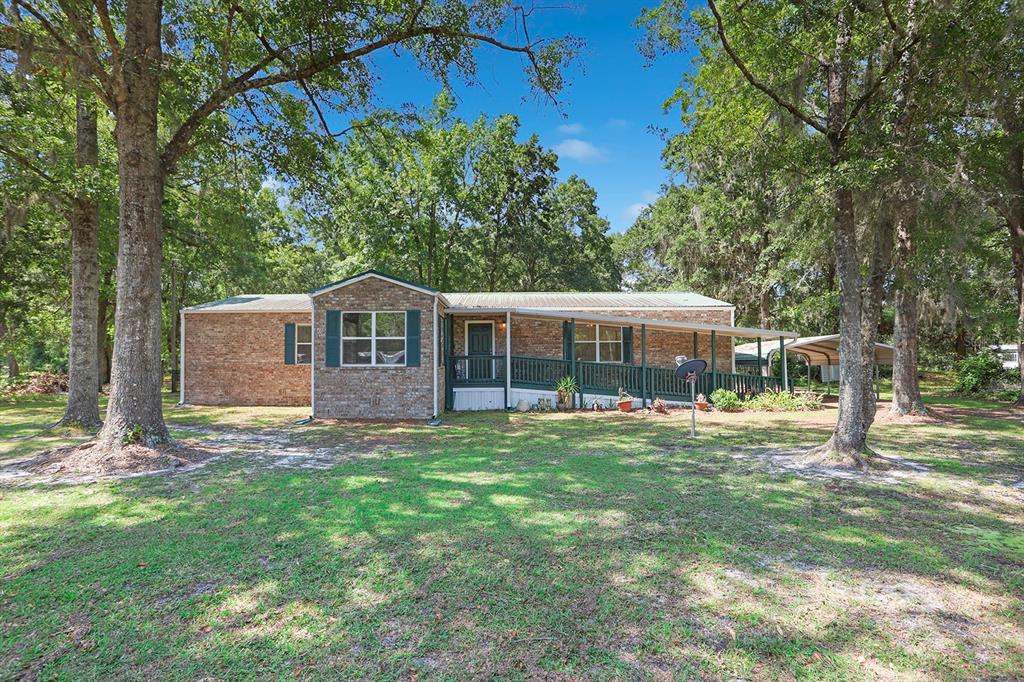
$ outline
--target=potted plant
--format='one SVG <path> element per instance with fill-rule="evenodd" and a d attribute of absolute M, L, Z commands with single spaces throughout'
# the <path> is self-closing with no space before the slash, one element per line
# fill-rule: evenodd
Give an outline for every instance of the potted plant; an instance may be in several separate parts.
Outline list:
<path fill-rule="evenodd" d="M 696 409 L 700 411 L 706 411 L 708 407 L 708 402 L 706 398 L 703 393 L 698 394 L 694 402 Z"/>
<path fill-rule="evenodd" d="M 620 412 L 632 412 L 634 397 L 629 394 L 621 387 L 619 389 L 619 394 L 617 402 L 618 408 Z"/>
<path fill-rule="evenodd" d="M 557 394 L 558 408 L 564 410 L 570 409 L 572 405 L 572 396 L 580 392 L 575 377 L 569 376 L 564 376 L 555 384 L 555 389 Z"/>

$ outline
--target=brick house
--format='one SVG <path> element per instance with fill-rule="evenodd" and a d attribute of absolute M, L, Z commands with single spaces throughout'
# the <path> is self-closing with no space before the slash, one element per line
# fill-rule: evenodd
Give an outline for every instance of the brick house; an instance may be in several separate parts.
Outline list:
<path fill-rule="evenodd" d="M 371 270 L 303 294 L 235 296 L 181 310 L 181 403 L 213 405 L 309 405 L 315 418 L 428 419 L 448 410 L 499 409 L 515 406 L 519 400 L 555 399 L 554 384 L 561 376 L 574 375 L 581 387 L 580 405 L 613 398 L 622 386 L 642 405 L 657 396 L 681 402 L 689 401 L 689 387 L 674 376 L 677 356 L 706 358 L 709 368 L 696 389 L 707 394 L 718 386 L 749 393 L 787 385 L 787 378 L 735 373 L 733 345 L 736 338 L 754 338 L 778 344 L 795 333 L 734 326 L 734 305 L 686 292 L 446 293 Z"/>

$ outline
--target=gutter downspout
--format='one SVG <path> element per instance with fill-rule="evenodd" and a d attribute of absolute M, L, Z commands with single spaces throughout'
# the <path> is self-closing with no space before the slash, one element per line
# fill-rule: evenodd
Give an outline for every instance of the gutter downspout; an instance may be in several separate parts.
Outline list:
<path fill-rule="evenodd" d="M 311 308 L 311 368 L 310 372 L 311 384 L 311 408 L 310 419 L 315 418 L 315 387 L 316 365 L 316 357 L 315 353 L 316 343 L 316 338 L 315 303 L 312 296 L 310 296 Z"/>
<path fill-rule="evenodd" d="M 439 321 L 438 314 L 438 298 L 436 293 L 433 298 L 432 339 L 432 396 L 433 418 L 437 419 L 438 413 L 438 325 Z"/>
<path fill-rule="evenodd" d="M 179 332 L 180 336 L 179 345 L 179 404 L 184 404 L 185 400 L 185 347 L 184 343 L 185 339 L 185 312 L 183 308 L 178 315 L 180 315 Z"/>

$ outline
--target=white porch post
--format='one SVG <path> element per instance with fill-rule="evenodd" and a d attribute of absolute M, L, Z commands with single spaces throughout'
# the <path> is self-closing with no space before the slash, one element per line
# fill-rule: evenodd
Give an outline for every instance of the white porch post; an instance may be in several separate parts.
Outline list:
<path fill-rule="evenodd" d="M 784 339 L 780 338 L 780 342 L 782 357 L 782 368 L 784 383 L 784 389 L 787 393 L 790 389 L 788 370 L 787 353 L 784 344 Z"/>
<path fill-rule="evenodd" d="M 506 408 L 511 407 L 511 328 L 511 315 L 510 311 L 506 311 L 505 348 L 505 373 L 506 395 Z"/>

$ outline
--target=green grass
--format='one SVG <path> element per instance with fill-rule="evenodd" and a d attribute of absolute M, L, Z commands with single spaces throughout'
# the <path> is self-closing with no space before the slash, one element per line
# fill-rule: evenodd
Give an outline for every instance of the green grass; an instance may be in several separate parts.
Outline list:
<path fill-rule="evenodd" d="M 932 474 L 899 484 L 806 478 L 771 473 L 749 454 L 759 449 L 817 444 L 827 436 L 829 413 L 703 415 L 698 440 L 685 438 L 688 420 L 615 415 L 458 414 L 436 430 L 416 425 L 357 424 L 296 426 L 304 408 L 171 408 L 166 411 L 173 432 L 183 437 L 211 430 L 287 434 L 295 447 L 337 448 L 348 455 L 329 470 L 252 468 L 243 457 L 228 458 L 186 475 L 135 478 L 105 484 L 0 488 L 0 679 L 31 673 L 66 680 L 110 678 L 529 679 L 551 674 L 598 679 L 941 679 L 1014 678 L 1024 665 L 1024 493 L 1003 484 L 1024 477 L 1024 426 L 1018 417 L 936 396 L 933 403 L 959 412 L 944 422 L 909 426 L 880 422 L 872 430 L 876 449 L 931 465 Z M 23 440 L 60 416 L 59 400 L 38 398 L 0 404 L 0 461 L 78 438 L 72 433 Z"/>

